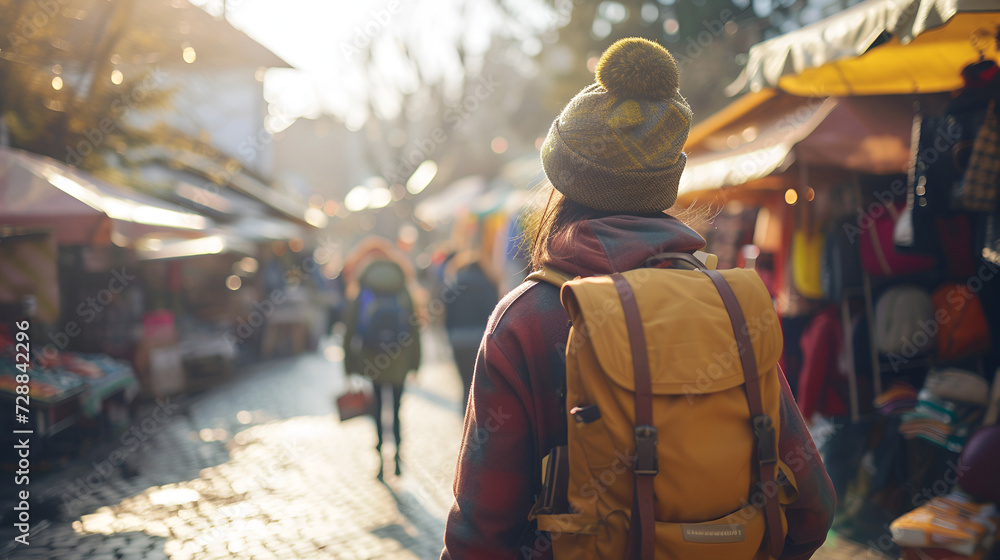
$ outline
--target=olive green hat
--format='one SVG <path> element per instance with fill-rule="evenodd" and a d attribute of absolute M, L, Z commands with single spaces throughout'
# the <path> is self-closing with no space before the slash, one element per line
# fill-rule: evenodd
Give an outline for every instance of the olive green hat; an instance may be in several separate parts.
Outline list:
<path fill-rule="evenodd" d="M 679 180 L 687 158 L 682 150 L 689 132 L 693 115 L 686 101 L 679 92 L 679 72 L 673 56 L 657 43 L 642 38 L 628 38 L 617 41 L 604 52 L 596 68 L 596 83 L 585 88 L 571 100 L 552 124 L 541 150 L 542 163 L 547 177 L 556 189 L 573 201 L 598 210 L 628 213 L 655 213 L 671 207 L 676 200 Z"/>

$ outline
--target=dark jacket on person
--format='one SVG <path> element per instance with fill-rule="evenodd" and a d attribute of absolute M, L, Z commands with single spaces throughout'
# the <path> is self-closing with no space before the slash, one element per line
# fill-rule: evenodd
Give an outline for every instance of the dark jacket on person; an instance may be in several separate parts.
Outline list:
<path fill-rule="evenodd" d="M 450 281 L 450 290 L 456 295 L 446 303 L 445 327 L 452 346 L 462 346 L 471 345 L 473 350 L 480 342 L 492 311 L 497 304 L 499 299 L 494 285 L 478 263 L 471 263 L 459 269 Z"/>

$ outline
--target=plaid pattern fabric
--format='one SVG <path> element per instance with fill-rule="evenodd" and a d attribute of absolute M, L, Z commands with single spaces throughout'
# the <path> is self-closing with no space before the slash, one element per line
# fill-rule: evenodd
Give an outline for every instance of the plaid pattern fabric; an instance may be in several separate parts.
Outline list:
<path fill-rule="evenodd" d="M 562 394 L 565 377 L 565 348 L 570 326 L 555 286 L 526 282 L 505 297 L 494 311 L 479 351 L 454 486 L 456 499 L 448 518 L 443 559 L 550 559 L 553 535 L 539 531 L 526 518 L 541 488 L 541 460 L 552 447 L 567 444 L 567 427 Z M 574 276 L 589 276 L 633 269 L 651 256 L 666 251 L 693 251 L 704 247 L 704 239 L 669 215 L 659 218 L 616 216 L 586 222 L 573 231 L 572 237 L 553 240 L 552 249 L 556 259 L 548 265 Z M 824 542 L 836 503 L 833 488 L 784 379 L 779 449 L 782 459 L 794 470 L 800 498 L 787 509 L 788 532 L 783 559 L 807 559 Z"/>
<path fill-rule="evenodd" d="M 962 181 L 960 190 L 956 195 L 956 204 L 961 210 L 980 212 L 993 212 L 997 206 L 997 192 L 1000 187 L 1000 132 L 996 112 L 995 101 L 990 101 L 987 110 L 984 122 L 975 138 L 969 163 Z"/>

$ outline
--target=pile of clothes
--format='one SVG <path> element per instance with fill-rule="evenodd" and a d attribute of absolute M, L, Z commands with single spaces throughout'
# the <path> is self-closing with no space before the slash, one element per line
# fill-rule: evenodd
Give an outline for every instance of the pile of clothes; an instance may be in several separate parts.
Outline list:
<path fill-rule="evenodd" d="M 923 438 L 954 452 L 961 452 L 972 428 L 982 419 L 990 388 L 984 378 L 974 373 L 958 369 L 932 369 L 917 396 L 916 403 L 911 411 L 903 412 L 899 432 L 908 438 Z M 906 389 L 898 389 L 898 394 Z M 894 390 L 895 385 L 886 393 Z M 887 406 L 894 404 L 891 400 Z M 897 410 L 901 408 L 897 402 Z"/>
<path fill-rule="evenodd" d="M 1000 518 L 996 505 L 1000 498 L 1000 443 L 1000 426 L 993 425 L 980 428 L 970 438 L 956 465 L 942 479 L 953 484 L 947 494 L 935 496 L 923 504 L 893 521 L 889 528 L 894 542 L 902 548 L 902 559 L 916 559 L 983 560 L 1000 556 L 1000 550 L 993 551 L 1000 526 Z"/>

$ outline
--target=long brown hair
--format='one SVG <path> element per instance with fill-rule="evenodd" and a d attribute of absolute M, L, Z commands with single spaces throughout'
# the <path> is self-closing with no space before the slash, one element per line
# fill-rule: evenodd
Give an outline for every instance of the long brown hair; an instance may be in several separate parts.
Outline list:
<path fill-rule="evenodd" d="M 556 236 L 571 233 L 573 229 L 587 220 L 622 214 L 656 217 L 662 217 L 663 213 L 644 214 L 602 211 L 585 206 L 571 200 L 554 188 L 548 179 L 538 186 L 534 195 L 536 202 L 520 216 L 523 233 L 522 246 L 527 250 L 530 270 L 539 270 L 551 257 L 550 248 L 551 242 Z M 711 221 L 716 212 L 707 207 L 692 207 L 682 209 L 670 209 L 666 213 L 685 223 L 701 221 Z"/>

